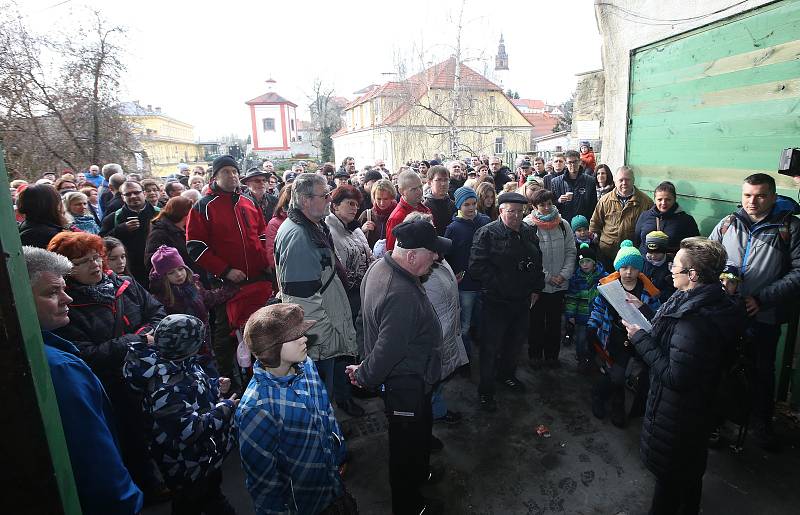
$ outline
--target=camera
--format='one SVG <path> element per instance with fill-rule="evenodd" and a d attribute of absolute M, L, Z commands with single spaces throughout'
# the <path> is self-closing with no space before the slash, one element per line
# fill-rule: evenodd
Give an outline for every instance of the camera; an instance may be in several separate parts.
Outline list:
<path fill-rule="evenodd" d="M 780 159 L 778 173 L 784 175 L 792 177 L 800 176 L 800 149 L 796 148 L 787 148 L 782 151 Z"/>

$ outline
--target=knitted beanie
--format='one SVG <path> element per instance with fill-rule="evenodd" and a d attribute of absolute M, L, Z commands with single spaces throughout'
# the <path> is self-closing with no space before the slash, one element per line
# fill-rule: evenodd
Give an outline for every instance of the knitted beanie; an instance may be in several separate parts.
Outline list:
<path fill-rule="evenodd" d="M 156 327 L 153 334 L 154 340 L 154 345 L 164 359 L 175 360 L 186 358 L 197 353 L 205 339 L 206 329 L 202 321 L 196 317 L 184 314 L 172 314 L 162 319 Z"/>
<path fill-rule="evenodd" d="M 667 234 L 661 231 L 651 231 L 646 236 L 646 240 L 645 240 L 647 251 L 666 252 L 668 248 L 669 238 Z"/>
<path fill-rule="evenodd" d="M 477 200 L 477 196 L 475 191 L 471 188 L 467 187 L 461 187 L 456 189 L 454 193 L 455 203 L 456 208 L 460 209 L 464 202 L 469 199 L 473 198 Z"/>
<path fill-rule="evenodd" d="M 571 225 L 573 231 L 577 231 L 577 229 L 582 228 L 589 229 L 589 223 L 585 216 L 581 215 L 577 215 L 572 218 Z"/>
<path fill-rule="evenodd" d="M 239 165 L 233 157 L 229 155 L 223 155 L 218 157 L 213 161 L 212 166 L 212 179 L 224 166 L 231 166 L 237 169 L 237 173 L 239 170 Z"/>
<path fill-rule="evenodd" d="M 591 246 L 586 243 L 582 243 L 579 248 L 577 254 L 577 258 L 578 262 L 585 259 L 589 259 L 596 263 L 596 255 L 595 251 L 591 247 Z"/>
<path fill-rule="evenodd" d="M 625 240 L 621 243 L 619 252 L 618 252 L 614 261 L 614 267 L 618 272 L 622 267 L 629 266 L 641 271 L 644 265 L 644 259 L 639 250 L 635 248 L 631 240 Z"/>
<path fill-rule="evenodd" d="M 153 267 L 153 271 L 160 276 L 166 276 L 168 273 L 176 268 L 186 266 L 178 251 L 174 248 L 163 245 L 161 245 L 151 257 L 151 262 Z"/>

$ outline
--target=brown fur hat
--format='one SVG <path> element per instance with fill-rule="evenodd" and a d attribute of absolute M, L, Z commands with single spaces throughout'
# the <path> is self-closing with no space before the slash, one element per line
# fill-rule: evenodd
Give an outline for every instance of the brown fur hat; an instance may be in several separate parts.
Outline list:
<path fill-rule="evenodd" d="M 279 303 L 261 308 L 252 314 L 245 325 L 243 335 L 244 341 L 251 353 L 266 367 L 273 368 L 280 366 L 281 360 L 280 356 L 283 343 L 298 339 L 311 327 L 317 322 L 313 320 L 304 320 L 304 311 L 299 305 L 288 303 Z"/>

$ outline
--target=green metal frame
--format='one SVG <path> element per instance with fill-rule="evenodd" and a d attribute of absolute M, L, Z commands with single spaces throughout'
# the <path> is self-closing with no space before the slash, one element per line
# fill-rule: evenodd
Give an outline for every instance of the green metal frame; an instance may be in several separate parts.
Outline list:
<path fill-rule="evenodd" d="M 9 181 L 0 144 L 0 241 L 5 260 L 5 269 L 0 272 L 9 283 L 11 291 L 9 297 L 13 299 L 13 305 L 3 306 L 3 313 L 10 316 L 2 321 L 8 335 L 10 325 L 22 337 L 17 341 L 6 341 L 5 345 L 18 347 L 5 349 L 27 359 L 27 363 L 18 363 L 13 366 L 14 375 L 21 372 L 20 376 L 6 378 L 23 391 L 26 398 L 34 399 L 38 405 L 39 420 L 17 418 L 17 413 L 10 413 L 20 432 L 43 432 L 46 439 L 39 450 L 46 447 L 43 452 L 38 453 L 30 450 L 31 460 L 46 455 L 48 449 L 51 464 L 39 463 L 38 477 L 22 478 L 24 482 L 30 482 L 32 491 L 29 497 L 28 509 L 19 512 L 45 512 L 37 510 L 59 504 L 54 497 L 58 495 L 63 513 L 70 515 L 81 515 L 81 510 L 53 385 L 44 351 L 41 334 L 20 240 L 9 190 Z M 56 478 L 48 478 L 45 471 L 49 468 Z M 13 468 L 15 464 L 8 460 L 6 466 Z M 19 445 L 14 441 L 9 441 L 8 445 Z M 15 312 L 16 320 L 12 318 Z"/>

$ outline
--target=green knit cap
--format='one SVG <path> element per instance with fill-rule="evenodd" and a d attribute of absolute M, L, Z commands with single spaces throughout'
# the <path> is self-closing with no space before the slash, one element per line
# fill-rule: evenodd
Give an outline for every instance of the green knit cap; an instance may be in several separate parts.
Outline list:
<path fill-rule="evenodd" d="M 614 267 L 618 272 L 622 267 L 629 266 L 641 271 L 644 265 L 644 260 L 639 250 L 635 248 L 631 240 L 625 240 L 621 243 L 619 252 L 618 252 L 614 261 Z"/>

